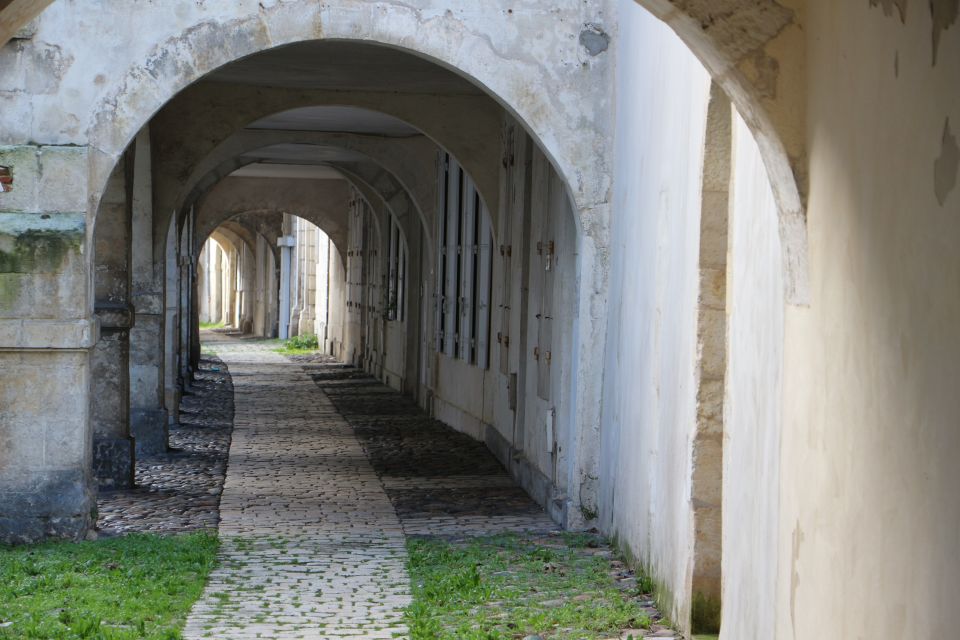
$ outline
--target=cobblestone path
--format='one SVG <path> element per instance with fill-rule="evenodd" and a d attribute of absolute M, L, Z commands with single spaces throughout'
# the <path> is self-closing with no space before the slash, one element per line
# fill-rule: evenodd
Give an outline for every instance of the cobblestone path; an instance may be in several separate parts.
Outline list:
<path fill-rule="evenodd" d="M 516 484 L 484 444 L 456 431 L 425 414 L 414 401 L 351 367 L 332 364 L 304 364 L 305 368 L 354 429 L 395 508 L 406 535 L 472 536 L 508 532 L 555 531 L 559 529 L 539 506 Z"/>
<path fill-rule="evenodd" d="M 402 623 L 403 610 L 410 600 L 403 532 L 395 511 L 352 428 L 300 367 L 258 342 L 225 341 L 215 345 L 218 354 L 229 366 L 235 390 L 235 421 L 228 470 L 220 507 L 221 565 L 212 575 L 204 594 L 191 613 L 183 636 L 187 638 L 387 638 L 407 635 Z"/>
<path fill-rule="evenodd" d="M 216 529 L 219 521 L 218 508 L 226 467 L 233 417 L 233 388 L 226 366 L 216 357 L 204 356 L 195 375 L 194 395 L 184 397 L 181 402 L 180 423 L 171 428 L 169 436 L 170 452 L 137 458 L 134 489 L 101 491 L 98 496 L 98 532 L 104 536 L 140 532 L 167 534 Z"/>

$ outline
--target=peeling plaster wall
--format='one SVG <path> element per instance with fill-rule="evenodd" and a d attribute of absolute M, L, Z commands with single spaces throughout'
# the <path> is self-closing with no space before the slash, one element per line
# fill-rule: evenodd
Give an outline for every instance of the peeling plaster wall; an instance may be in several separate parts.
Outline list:
<path fill-rule="evenodd" d="M 616 170 L 611 252 L 610 305 L 603 393 L 600 514 L 602 526 L 650 570 L 666 597 L 667 614 L 682 625 L 689 618 L 689 586 L 693 547 L 690 442 L 695 426 L 695 368 L 701 175 L 710 78 L 700 63 L 670 29 L 630 1 L 622 1 L 619 43 Z"/>
<path fill-rule="evenodd" d="M 731 195 L 727 309 L 728 313 L 726 390 L 724 417 L 722 582 L 723 586 L 722 635 L 723 640 L 765 640 L 773 638 L 777 612 L 779 472 L 781 439 L 784 293 L 776 202 L 755 140 L 738 114 L 734 116 L 732 191 Z"/>
<path fill-rule="evenodd" d="M 946 118 L 955 131 L 960 117 L 960 25 L 940 31 L 931 17 L 931 7 L 950 3 L 907 2 L 904 22 L 868 2 L 816 1 L 808 6 L 810 199 L 809 226 L 812 299 L 809 309 L 788 308 L 786 319 L 785 393 L 777 625 L 777 638 L 802 640 L 823 635 L 823 621 L 829 621 L 830 632 L 841 638 L 954 638 L 960 625 L 960 564 L 958 560 L 960 441 L 960 191 L 954 189 L 937 201 L 936 162 L 943 155 Z M 935 32 L 939 38 L 936 66 L 931 63 Z"/>

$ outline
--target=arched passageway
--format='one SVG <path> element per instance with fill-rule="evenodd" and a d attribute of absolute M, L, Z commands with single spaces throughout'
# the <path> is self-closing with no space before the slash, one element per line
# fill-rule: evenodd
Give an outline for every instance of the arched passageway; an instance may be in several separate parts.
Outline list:
<path fill-rule="evenodd" d="M 3 114 L 0 118 L 0 533 L 5 540 L 82 536 L 90 526 L 95 490 L 130 485 L 136 458 L 164 452 L 198 372 L 201 321 L 222 322 L 259 338 L 315 332 L 324 353 L 370 374 L 454 429 L 480 440 L 553 520 L 568 528 L 599 527 L 655 580 L 660 604 L 684 631 L 721 629 L 722 637 L 801 638 L 816 633 L 820 611 L 848 634 L 908 629 L 933 637 L 957 626 L 935 594 L 875 616 L 869 596 L 850 596 L 857 585 L 904 582 L 904 592 L 954 593 L 958 574 L 942 567 L 960 511 L 950 505 L 956 398 L 945 383 L 956 378 L 955 222 L 942 211 L 955 204 L 957 39 L 953 4 L 650 0 L 515 6 L 302 0 L 130 7 L 114 2 L 20 0 L 0 7 Z M 921 478 L 897 469 L 890 456 L 902 452 L 931 463 Z M 922 538 L 927 551 L 886 557 Z M 39 404 L 35 386 L 66 390 Z M 90 52 L 106 36 L 112 55 Z"/>
<path fill-rule="evenodd" d="M 610 421 L 621 384 L 616 377 L 602 390 L 604 361 L 629 342 L 606 319 L 607 282 L 635 268 L 608 239 L 610 178 L 603 169 L 612 158 L 605 102 L 585 93 L 609 72 L 605 55 L 577 42 L 572 53 L 589 82 L 572 88 L 560 67 L 536 80 L 557 98 L 534 104 L 513 85 L 486 73 L 479 59 L 432 50 L 427 40 L 388 49 L 398 34 L 381 34 L 378 45 L 291 32 L 255 46 L 242 40 L 256 25 L 237 23 L 220 61 L 175 52 L 182 46 L 208 49 L 207 36 L 189 32 L 182 41 L 158 40 L 150 56 L 188 55 L 189 73 L 136 61 L 88 107 L 91 178 L 87 222 L 100 249 L 95 255 L 96 299 L 104 328 L 109 304 L 127 309 L 129 329 L 118 323 L 115 343 L 99 340 L 95 379 L 128 381 L 90 397 L 95 416 L 114 411 L 114 420 L 96 420 L 94 468 L 104 487 L 129 483 L 134 449 L 144 456 L 164 450 L 200 360 L 199 327 L 221 323 L 263 338 L 317 333 L 322 350 L 407 394 L 443 422 L 485 443 L 553 519 L 572 528 L 600 522 L 635 551 L 660 544 L 656 534 L 644 541 L 603 493 L 630 476 L 598 462 L 605 449 L 626 443 Z M 685 585 L 683 552 L 661 564 L 644 556 L 642 560 L 672 585 Z M 692 92 L 680 127 L 702 120 L 703 96 Z M 688 587 L 680 586 L 674 610 L 680 620 L 690 617 Z M 617 311 L 634 315 L 647 304 L 638 298 Z M 693 145 L 688 163 L 699 168 L 703 150 Z M 572 111 L 560 99 L 572 90 L 579 106 Z M 655 486 L 662 480 L 645 468 L 639 473 Z M 717 596 L 716 575 L 701 595 Z M 612 328 L 617 340 L 612 352 L 604 345 Z M 324 230 L 325 252 L 310 224 Z M 111 127 L 104 126 L 104 108 L 114 115 Z"/>

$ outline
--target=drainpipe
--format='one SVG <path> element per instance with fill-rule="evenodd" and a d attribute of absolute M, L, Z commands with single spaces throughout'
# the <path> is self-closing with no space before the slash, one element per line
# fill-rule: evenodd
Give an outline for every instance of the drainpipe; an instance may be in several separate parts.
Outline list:
<path fill-rule="evenodd" d="M 279 300 L 279 326 L 278 330 L 280 339 L 289 339 L 291 278 L 291 250 L 295 243 L 295 237 L 288 235 L 279 237 L 277 243 L 281 250 L 281 266 Z"/>

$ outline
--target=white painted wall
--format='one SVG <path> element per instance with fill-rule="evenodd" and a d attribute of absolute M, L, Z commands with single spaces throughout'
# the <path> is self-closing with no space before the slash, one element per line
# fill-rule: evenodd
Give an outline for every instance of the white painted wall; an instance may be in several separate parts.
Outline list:
<path fill-rule="evenodd" d="M 960 130 L 960 24 L 941 31 L 931 21 L 931 8 L 948 17 L 950 2 L 906 2 L 904 21 L 894 6 L 887 16 L 880 3 L 815 1 L 807 9 L 807 111 L 810 184 L 808 219 L 811 273 L 811 306 L 787 309 L 784 384 L 784 415 L 778 597 L 776 638 L 802 640 L 820 635 L 824 620 L 840 638 L 956 638 L 960 627 L 960 498 L 960 250 L 960 183 L 938 200 L 936 166 L 943 153 L 946 120 L 958 145 Z M 940 34 L 935 66 L 933 37 Z"/>
<path fill-rule="evenodd" d="M 696 317 L 700 200 L 705 125 L 710 82 L 707 72 L 674 33 L 630 0 L 620 2 L 620 30 L 617 55 L 617 120 L 607 342 L 602 409 L 602 445 L 600 515 L 603 529 L 612 534 L 650 570 L 667 595 L 667 615 L 680 622 L 687 619 L 694 525 L 690 503 L 690 442 L 695 426 L 695 395 Z"/>
<path fill-rule="evenodd" d="M 775 637 L 777 558 L 777 542 L 779 534 L 780 450 L 781 436 L 784 298 L 777 211 L 769 181 L 754 138 L 740 117 L 735 114 L 729 236 L 727 300 L 728 326 L 728 357 L 724 408 L 722 590 L 722 638 L 732 640 L 765 640 Z"/>

